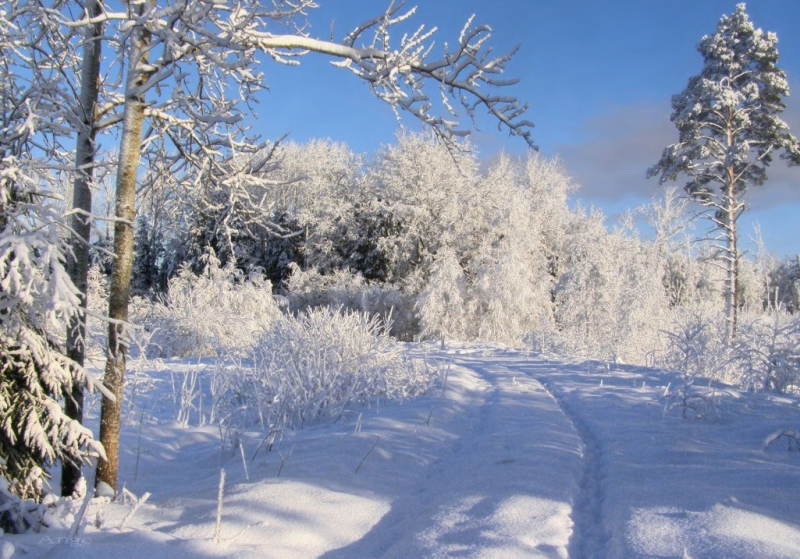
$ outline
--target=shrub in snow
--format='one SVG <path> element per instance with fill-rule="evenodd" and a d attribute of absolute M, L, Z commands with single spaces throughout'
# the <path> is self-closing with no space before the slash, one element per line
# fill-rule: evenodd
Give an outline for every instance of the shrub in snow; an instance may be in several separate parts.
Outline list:
<path fill-rule="evenodd" d="M 800 450 L 800 432 L 792 429 L 782 429 L 771 434 L 766 438 L 763 447 L 765 451 L 775 444 L 776 444 L 783 439 L 786 441 L 788 450 Z"/>
<path fill-rule="evenodd" d="M 800 377 L 800 317 L 789 314 L 779 308 L 767 314 L 752 316 L 745 316 L 740 319 L 739 330 L 733 349 L 733 354 L 742 376 L 740 382 L 745 388 L 752 389 L 771 390 L 783 393 L 797 390 Z"/>
<path fill-rule="evenodd" d="M 8 533 L 22 533 L 29 530 L 38 531 L 43 527 L 61 529 L 69 528 L 74 519 L 76 501 L 71 498 L 59 497 L 49 493 L 45 495 L 39 500 L 25 499 L 21 498 L 15 493 L 6 480 L 0 478 L 0 531 Z"/>
<path fill-rule="evenodd" d="M 723 309 L 700 305 L 696 305 L 691 308 L 678 308 L 673 311 L 673 320 L 668 332 L 664 332 L 667 348 L 657 363 L 663 367 L 680 371 L 685 379 L 692 379 L 701 377 L 738 385 L 749 390 L 769 390 L 783 393 L 797 390 L 800 377 L 800 318 L 779 308 L 772 311 L 758 314 L 749 313 L 741 315 L 738 334 L 732 346 L 725 342 L 726 333 Z"/>
<path fill-rule="evenodd" d="M 429 372 L 408 359 L 402 347 L 389 337 L 383 324 L 375 317 L 359 312 L 318 308 L 307 310 L 296 317 L 283 317 L 275 321 L 270 329 L 262 335 L 255 350 L 253 367 L 239 367 L 234 392 L 256 407 L 265 425 L 272 427 L 299 427 L 317 420 L 339 416 L 346 405 L 352 402 L 366 402 L 374 398 L 397 399 L 411 397 L 426 391 L 434 380 Z"/>
<path fill-rule="evenodd" d="M 270 283 L 259 274 L 246 276 L 232 265 L 221 268 L 218 262 L 212 257 L 203 273 L 198 276 L 185 269 L 169 282 L 167 298 L 155 303 L 145 321 L 148 330 L 152 333 L 149 351 L 160 355 L 177 357 L 214 355 L 222 348 L 229 352 L 246 353 L 252 348 L 258 338 L 281 314 L 279 307 L 273 297 Z"/>
<path fill-rule="evenodd" d="M 88 310 L 87 315 L 86 352 L 88 357 L 103 359 L 107 345 L 106 339 L 108 324 L 103 318 L 107 313 L 108 303 L 108 293 L 107 286 L 109 278 L 97 263 L 89 268 L 87 280 L 87 304 Z M 136 316 L 135 308 L 131 316 Z"/>
<path fill-rule="evenodd" d="M 680 375 L 678 380 L 668 393 L 665 411 L 680 409 L 683 418 L 710 419 L 715 420 L 717 416 L 718 402 L 718 394 L 712 385 L 713 381 L 730 381 L 738 376 L 730 354 L 730 350 L 725 341 L 726 332 L 724 316 L 720 310 L 697 307 L 691 309 L 676 309 L 670 331 L 664 333 L 666 340 L 666 349 L 657 361 L 663 367 L 679 371 Z M 703 378 L 708 383 L 704 386 L 697 386 L 695 382 Z"/>
<path fill-rule="evenodd" d="M 668 300 L 659 275 L 660 268 L 650 252 L 646 250 L 644 244 L 632 234 L 632 225 L 629 219 L 618 229 L 609 233 L 605 230 L 603 214 L 597 210 L 577 217 L 571 225 L 572 246 L 559 266 L 563 270 L 553 289 L 560 346 L 556 348 L 560 353 L 597 358 L 615 362 L 635 363 L 644 361 L 645 356 L 657 349 L 660 326 L 668 308 Z"/>
<path fill-rule="evenodd" d="M 696 306 L 690 309 L 676 309 L 673 313 L 673 319 L 669 331 L 664 332 L 666 347 L 663 355 L 659 358 L 658 363 L 662 367 L 679 371 L 687 379 L 698 377 L 728 381 L 735 381 L 738 377 L 730 358 L 729 348 L 725 342 L 725 329 L 724 316 L 719 309 Z"/>
<path fill-rule="evenodd" d="M 465 340 L 470 338 L 466 304 L 466 281 L 463 270 L 454 252 L 450 250 L 443 250 L 437 255 L 428 284 L 417 300 L 417 311 L 420 319 L 421 333 L 422 338 Z"/>
<path fill-rule="evenodd" d="M 695 378 L 682 377 L 682 381 L 672 390 L 668 393 L 665 412 L 675 409 L 681 410 L 681 414 L 684 419 L 705 419 L 716 421 L 718 413 L 719 399 L 717 392 L 711 388 L 701 388 L 693 386 Z"/>
<path fill-rule="evenodd" d="M 403 340 L 411 340 L 418 329 L 417 319 L 413 312 L 413 296 L 402 292 L 394 287 L 366 282 L 361 274 L 345 269 L 323 274 L 315 269 L 301 270 L 297 265 L 290 265 L 291 273 L 286 285 L 289 308 L 293 313 L 320 307 L 330 307 L 362 312 L 378 317 L 389 326 L 390 335 Z"/>
<path fill-rule="evenodd" d="M 550 297 L 551 279 L 546 270 L 546 258 L 532 248 L 533 243 L 527 244 L 528 249 L 515 250 L 511 245 L 516 242 L 512 235 L 508 235 L 497 244 L 478 268 L 474 283 L 471 290 L 475 339 L 495 341 L 512 345 L 521 345 L 533 330 L 549 329 L 554 323 L 553 309 Z"/>

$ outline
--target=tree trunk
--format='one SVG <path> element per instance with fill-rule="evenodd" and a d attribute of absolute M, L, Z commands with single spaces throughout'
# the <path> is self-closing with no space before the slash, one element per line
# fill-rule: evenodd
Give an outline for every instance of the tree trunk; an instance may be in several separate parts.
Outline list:
<path fill-rule="evenodd" d="M 86 28 L 84 39 L 81 79 L 80 105 L 81 121 L 76 144 L 76 176 L 74 181 L 72 209 L 76 212 L 71 217 L 72 237 L 70 243 L 71 251 L 68 255 L 67 267 L 70 278 L 80 292 L 81 304 L 85 309 L 87 302 L 89 247 L 91 228 L 92 195 L 91 188 L 95 151 L 95 109 L 98 97 L 103 24 L 99 22 Z M 86 314 L 82 314 L 69 321 L 67 332 L 67 356 L 80 365 L 85 365 Z M 65 412 L 68 417 L 83 423 L 83 387 L 75 382 L 70 393 L 65 395 Z M 81 464 L 62 463 L 61 496 L 72 496 L 81 477 Z M 88 0 L 86 6 L 87 17 L 93 18 L 101 15 L 101 3 L 95 0 Z"/>
<path fill-rule="evenodd" d="M 725 205 L 726 216 L 724 225 L 726 238 L 726 276 L 725 285 L 726 307 L 726 343 L 731 346 L 735 339 L 737 330 L 739 299 L 738 262 L 739 264 L 737 219 L 739 209 L 737 201 L 737 194 L 735 188 L 735 180 L 734 169 L 728 168 L 728 182 L 726 186 Z"/>
<path fill-rule="evenodd" d="M 108 351 L 104 382 L 116 399 L 112 401 L 104 397 L 101 404 L 100 441 L 105 449 L 107 459 L 98 463 L 96 483 L 104 482 L 116 492 L 119 454 L 120 419 L 127 349 L 124 329 L 127 321 L 133 258 L 136 182 L 140 160 L 145 101 L 143 87 L 150 76 L 147 70 L 149 35 L 143 27 L 138 27 L 132 33 L 130 51 L 116 189 L 116 220 L 114 228 L 114 257 L 109 295 L 109 312 Z M 133 8 L 141 14 L 144 9 L 143 4 L 135 4 Z"/>

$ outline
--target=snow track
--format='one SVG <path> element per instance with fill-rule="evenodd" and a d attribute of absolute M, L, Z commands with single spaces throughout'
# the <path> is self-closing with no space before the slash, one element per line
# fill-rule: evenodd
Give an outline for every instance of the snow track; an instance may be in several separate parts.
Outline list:
<path fill-rule="evenodd" d="M 440 410 L 433 409 L 433 422 L 445 421 L 449 432 L 461 431 L 449 449 L 442 448 L 417 491 L 394 500 L 391 509 L 369 533 L 353 544 L 325 555 L 330 558 L 359 557 L 429 557 L 433 556 L 566 557 L 571 526 L 569 501 L 576 492 L 580 468 L 580 441 L 574 428 L 539 382 L 527 376 L 515 374 L 501 363 L 490 363 L 480 354 L 452 355 L 452 371 Z"/>
<path fill-rule="evenodd" d="M 570 557 L 593 559 L 603 559 L 607 557 L 606 551 L 610 537 L 604 522 L 603 505 L 605 498 L 604 481 L 605 477 L 602 445 L 588 426 L 546 381 L 545 377 L 539 377 L 540 381 L 554 398 L 575 427 L 582 441 L 583 472 L 580 484 L 580 492 L 575 498 L 572 517 L 574 524 L 573 534 L 569 544 Z"/>
<path fill-rule="evenodd" d="M 518 378 L 526 377 L 536 380 L 554 401 L 569 421 L 574 431 L 580 438 L 580 454 L 582 458 L 582 472 L 580 476 L 579 490 L 573 499 L 571 517 L 574 524 L 568 548 L 570 558 L 604 559 L 608 556 L 607 551 L 611 537 L 604 522 L 603 505 L 605 498 L 604 478 L 605 480 L 604 450 L 600 442 L 586 422 L 548 381 L 548 373 L 555 372 L 545 361 L 537 360 L 533 363 L 529 357 L 517 352 L 500 351 L 493 357 L 495 369 L 502 366 L 506 373 Z"/>

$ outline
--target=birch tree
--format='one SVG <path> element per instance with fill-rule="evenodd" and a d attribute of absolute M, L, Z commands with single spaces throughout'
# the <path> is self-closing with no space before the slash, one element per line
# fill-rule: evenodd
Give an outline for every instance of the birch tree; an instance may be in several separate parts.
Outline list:
<path fill-rule="evenodd" d="M 137 187 L 142 151 L 161 143 L 174 154 L 173 174 L 199 182 L 224 168 L 219 161 L 231 161 L 231 153 L 261 148 L 243 134 L 241 105 L 246 104 L 262 86 L 262 77 L 258 70 L 259 55 L 284 64 L 296 65 L 302 56 L 314 53 L 332 58 L 337 66 L 348 70 L 367 83 L 372 93 L 398 111 L 409 113 L 445 137 L 467 134 L 459 125 L 459 117 L 471 117 L 482 107 L 513 135 L 520 137 L 532 146 L 531 123 L 522 117 L 528 106 L 497 89 L 515 83 L 502 75 L 514 52 L 497 56 L 488 45 L 491 28 L 468 21 L 454 45 L 446 45 L 438 57 L 434 55 L 433 37 L 437 29 L 421 26 L 396 42 L 395 30 L 404 26 L 415 10 L 404 11 L 402 3 L 391 4 L 385 12 L 365 22 L 339 41 L 314 38 L 308 33 L 303 17 L 317 5 L 311 0 L 247 0 L 231 6 L 214 0 L 200 0 L 172 3 L 147 0 L 127 2 L 114 11 L 107 2 L 101 15 L 84 23 L 115 22 L 123 36 L 124 67 L 127 73 L 122 94 L 123 110 L 116 188 L 114 260 L 109 299 L 108 359 L 105 372 L 105 383 L 117 398 L 102 401 L 100 436 L 108 458 L 99 464 L 97 479 L 115 489 L 117 481 L 120 407 L 126 359 L 125 326 L 128 314 Z M 442 110 L 435 110 L 431 92 L 439 90 Z M 287 33 L 274 33 L 273 28 L 291 31 Z"/>
<path fill-rule="evenodd" d="M 66 225 L 57 207 L 56 174 L 68 168 L 63 141 L 70 126 L 65 105 L 71 94 L 64 73 L 71 63 L 61 35 L 36 2 L 9 5 L 0 18 L 0 457 L 0 475 L 11 482 L 10 488 L 21 497 L 39 499 L 49 467 L 57 460 L 76 469 L 90 454 L 103 455 L 103 450 L 89 431 L 62 411 L 61 400 L 65 397 L 68 406 L 72 393 L 96 384 L 79 363 L 72 360 L 63 344 L 64 324 L 78 322 L 83 312 L 79 292 L 66 273 L 64 249 L 61 238 Z"/>
<path fill-rule="evenodd" d="M 686 175 L 689 179 L 685 186 L 686 192 L 707 210 L 711 222 L 716 255 L 726 272 L 724 285 L 728 344 L 735 338 L 740 300 L 738 282 L 740 253 L 738 247 L 739 229 L 738 220 L 747 207 L 743 199 L 749 187 L 761 185 L 767 180 L 767 167 L 777 152 L 791 164 L 800 164 L 800 145 L 779 115 L 785 108 L 784 98 L 789 94 L 785 73 L 778 67 L 777 35 L 754 28 L 747 15 L 744 4 L 738 4 L 733 15 L 721 17 L 714 35 L 704 36 L 697 48 L 704 60 L 701 73 L 690 78 L 685 90 L 672 98 L 672 119 L 679 132 L 679 142 L 666 147 L 658 163 L 648 171 L 648 176 L 660 176 L 660 183 L 675 180 L 678 175 Z"/>
<path fill-rule="evenodd" d="M 98 125 L 95 112 L 99 97 L 103 23 L 99 17 L 102 12 L 101 0 L 87 0 L 85 6 L 85 17 L 94 21 L 83 29 L 80 89 L 75 107 L 77 133 L 75 155 L 75 176 L 73 184 L 72 213 L 70 224 L 72 237 L 68 254 L 67 268 L 71 280 L 79 291 L 83 308 L 87 307 L 87 297 L 92 206 L 92 185 L 95 162 L 95 141 Z M 85 363 L 86 313 L 77 313 L 67 325 L 67 356 L 80 366 Z M 83 410 L 84 398 L 82 385 L 76 384 L 65 399 L 65 414 L 78 422 L 83 422 Z M 81 476 L 81 469 L 79 465 L 70 462 L 62 464 L 61 495 L 72 495 Z"/>

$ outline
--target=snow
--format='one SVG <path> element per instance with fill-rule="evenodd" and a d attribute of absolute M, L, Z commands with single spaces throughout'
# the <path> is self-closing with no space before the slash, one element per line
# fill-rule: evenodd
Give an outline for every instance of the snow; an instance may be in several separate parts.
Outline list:
<path fill-rule="evenodd" d="M 370 408 L 351 407 L 338 421 L 282 434 L 268 453 L 258 429 L 239 434 L 247 461 L 248 482 L 238 447 L 222 449 L 217 426 L 181 427 L 176 421 L 168 369 L 150 372 L 154 388 L 136 397 L 146 413 L 140 429 L 141 406 L 136 408 L 123 432 L 120 479 L 127 496 L 116 503 L 94 498 L 86 512 L 87 526 L 77 537 L 55 529 L 1 539 L 32 557 L 238 557 L 644 557 L 761 558 L 800 557 L 800 453 L 777 440 L 765 448 L 769 435 L 797 428 L 800 398 L 718 388 L 716 420 L 681 419 L 680 409 L 668 410 L 665 392 L 679 380 L 677 374 L 658 370 L 528 353 L 498 345 L 448 344 L 445 349 L 412 345 L 410 351 L 449 367 L 446 383 L 426 395 L 404 403 L 384 402 Z M 220 466 L 227 472 L 219 544 L 214 543 Z M 120 529 L 124 519 L 147 492 L 153 493 Z M 193 369 L 187 362 L 174 362 L 177 374 Z"/>

